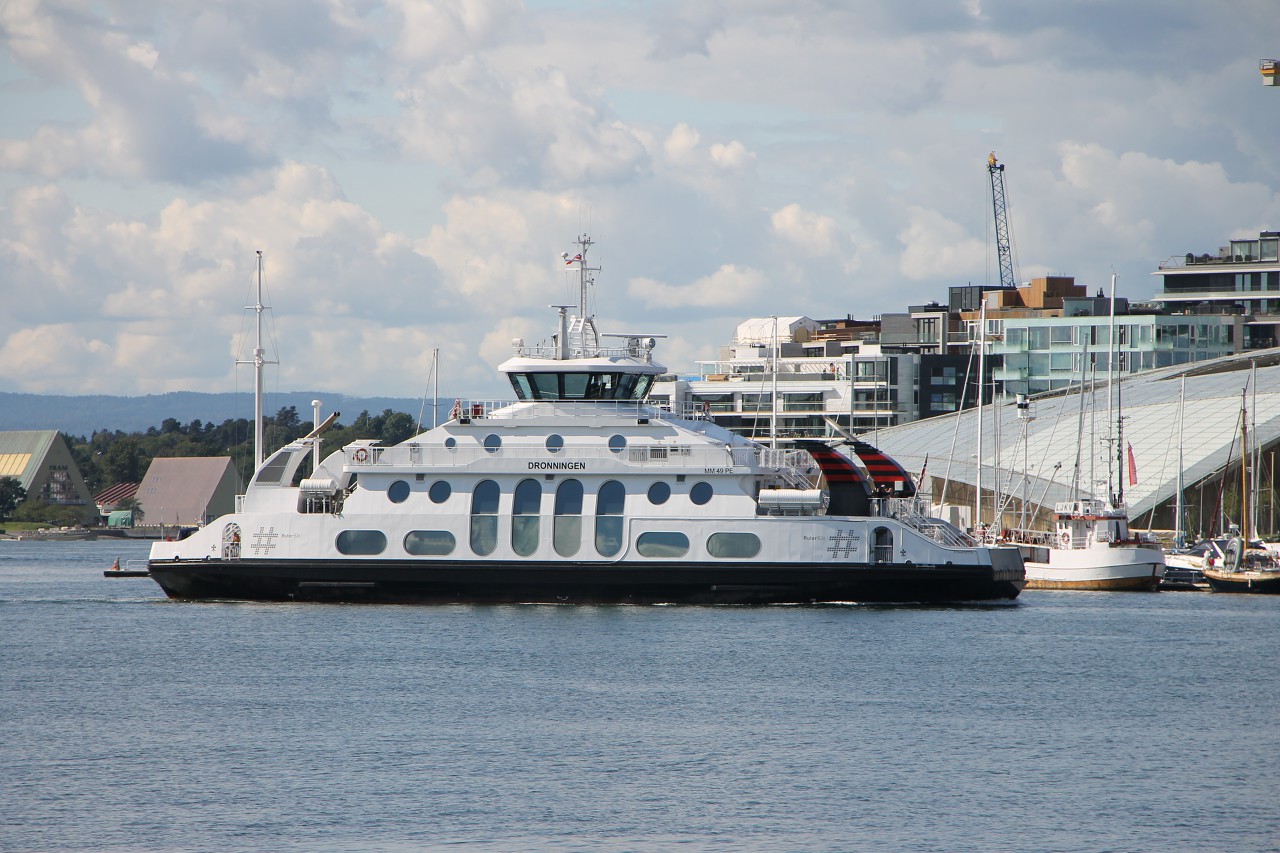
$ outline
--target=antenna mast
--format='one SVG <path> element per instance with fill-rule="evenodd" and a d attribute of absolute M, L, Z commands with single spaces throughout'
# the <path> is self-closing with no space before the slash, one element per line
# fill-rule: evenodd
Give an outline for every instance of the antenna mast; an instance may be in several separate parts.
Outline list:
<path fill-rule="evenodd" d="M 262 343 L 263 329 L 263 313 L 270 306 L 264 306 L 262 301 L 263 281 L 263 250 L 257 250 L 257 274 L 256 301 L 254 305 L 246 306 L 246 310 L 254 310 L 256 323 L 255 345 L 252 360 L 237 360 L 236 364 L 252 364 L 254 368 L 254 470 L 262 464 L 264 457 L 263 370 L 266 364 L 278 364 L 278 361 L 267 361 Z"/>

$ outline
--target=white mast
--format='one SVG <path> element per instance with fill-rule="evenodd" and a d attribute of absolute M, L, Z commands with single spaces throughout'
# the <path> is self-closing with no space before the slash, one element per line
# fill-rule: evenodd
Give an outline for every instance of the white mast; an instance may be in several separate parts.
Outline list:
<path fill-rule="evenodd" d="M 975 517 L 973 521 L 973 527 L 976 531 L 981 523 L 981 502 L 983 462 L 983 428 L 985 385 L 986 304 L 986 298 L 984 293 L 980 313 L 978 384 L 978 393 L 977 402 L 978 410 L 977 425 L 977 465 L 975 489 Z"/>
<path fill-rule="evenodd" d="M 1117 276 L 1114 272 L 1111 277 L 1108 346 L 1108 374 L 1107 391 L 1108 395 L 1107 424 L 1108 443 L 1115 441 L 1115 456 L 1118 461 L 1123 451 L 1117 434 L 1114 439 L 1111 431 L 1113 424 L 1118 427 L 1117 421 L 1113 421 L 1113 404 L 1117 374 L 1115 367 L 1116 356 L 1115 313 L 1115 300 Z M 1116 495 L 1114 476 L 1124 476 L 1113 468 L 1111 452 L 1107 456 L 1107 495 L 1109 503 L 1114 504 Z"/>
<path fill-rule="evenodd" d="M 246 306 L 246 310 L 254 310 L 256 323 L 255 345 L 252 360 L 237 360 L 236 364 L 252 364 L 254 368 L 254 470 L 262 464 L 264 457 L 263 368 L 268 364 L 278 364 L 278 362 L 265 359 L 265 351 L 262 344 L 263 322 L 263 312 L 269 307 L 262 304 L 263 276 L 263 250 L 257 250 L 257 276 L 256 301 L 254 305 Z"/>
<path fill-rule="evenodd" d="M 1256 371 L 1257 365 L 1256 360 L 1251 360 L 1251 395 L 1252 399 L 1250 413 L 1251 420 L 1250 431 L 1252 436 L 1251 441 L 1252 447 L 1249 452 L 1251 469 L 1250 490 L 1250 524 L 1253 537 L 1257 536 L 1259 528 L 1258 508 L 1260 489 L 1260 478 L 1261 444 L 1257 436 L 1257 376 Z"/>
<path fill-rule="evenodd" d="M 1184 511 L 1183 501 L 1184 479 L 1183 434 L 1185 414 L 1185 373 L 1181 376 L 1178 413 L 1178 458 L 1177 489 L 1175 505 L 1176 518 L 1175 523 L 1175 547 L 1180 548 L 1186 547 L 1183 517 Z"/>
<path fill-rule="evenodd" d="M 772 318 L 772 344 L 771 397 L 770 420 L 770 448 L 777 449 L 777 413 L 778 403 L 777 392 L 778 352 L 779 345 L 778 326 L 778 318 L 775 314 Z"/>

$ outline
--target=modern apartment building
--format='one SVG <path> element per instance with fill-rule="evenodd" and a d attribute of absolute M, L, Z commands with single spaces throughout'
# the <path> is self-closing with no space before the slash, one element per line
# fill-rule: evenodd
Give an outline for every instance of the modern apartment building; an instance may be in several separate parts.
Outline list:
<path fill-rule="evenodd" d="M 1213 253 L 1189 253 L 1164 261 L 1153 274 L 1162 277 L 1163 289 L 1153 300 L 1164 312 L 1191 315 L 1232 314 L 1244 316 L 1243 335 L 1239 342 L 1239 349 L 1256 349 L 1276 346 L 1280 328 L 1280 231 L 1261 231 L 1256 238 L 1233 239 Z"/>

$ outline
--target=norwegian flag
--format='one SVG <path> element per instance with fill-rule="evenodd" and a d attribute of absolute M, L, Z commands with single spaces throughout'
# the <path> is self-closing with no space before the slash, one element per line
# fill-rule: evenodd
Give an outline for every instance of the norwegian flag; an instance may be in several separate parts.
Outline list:
<path fill-rule="evenodd" d="M 581 253 L 579 253 L 570 258 L 566 253 L 565 260 L 566 265 L 570 265 L 576 262 L 582 262 L 582 257 Z"/>
<path fill-rule="evenodd" d="M 1135 457 L 1131 443 L 1127 443 L 1128 480 L 1130 486 L 1138 484 L 1138 477 Z"/>

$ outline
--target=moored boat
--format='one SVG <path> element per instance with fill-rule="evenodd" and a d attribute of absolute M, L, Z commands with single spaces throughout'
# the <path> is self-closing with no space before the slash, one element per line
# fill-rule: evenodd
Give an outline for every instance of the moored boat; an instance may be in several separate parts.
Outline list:
<path fill-rule="evenodd" d="M 1273 553 L 1258 543 L 1248 542 L 1241 537 L 1233 537 L 1226 543 L 1221 564 L 1203 569 L 1204 577 L 1214 592 L 1264 594 L 1280 594 L 1280 564 Z"/>
<path fill-rule="evenodd" d="M 576 257 L 564 259 L 581 275 L 578 314 L 558 306 L 558 328 L 547 347 L 514 342 L 515 356 L 500 365 L 518 399 L 506 404 L 459 400 L 450 420 L 390 448 L 360 440 L 319 458 L 324 426 L 269 455 L 256 470 L 235 510 L 180 541 L 152 545 L 149 574 L 172 598 L 450 603 L 670 603 L 951 602 L 1014 599 L 1024 584 L 1023 564 L 1017 549 L 983 546 L 946 522 L 928 516 L 912 489 L 875 497 L 869 477 L 849 457 L 820 442 L 789 451 L 752 442 L 695 415 L 664 410 L 645 402 L 650 385 L 666 369 L 653 360 L 656 336 L 625 333 L 607 347 L 586 308 L 590 238 L 582 236 Z"/>
<path fill-rule="evenodd" d="M 1158 545 L 1131 533 L 1126 512 L 1097 499 L 1060 502 L 1055 507 L 1055 532 L 1036 538 L 1035 534 L 1016 536 L 1012 539 L 1023 548 L 1028 589 L 1122 590 L 1151 591 L 1158 589 L 1165 571 L 1165 558 Z"/>

